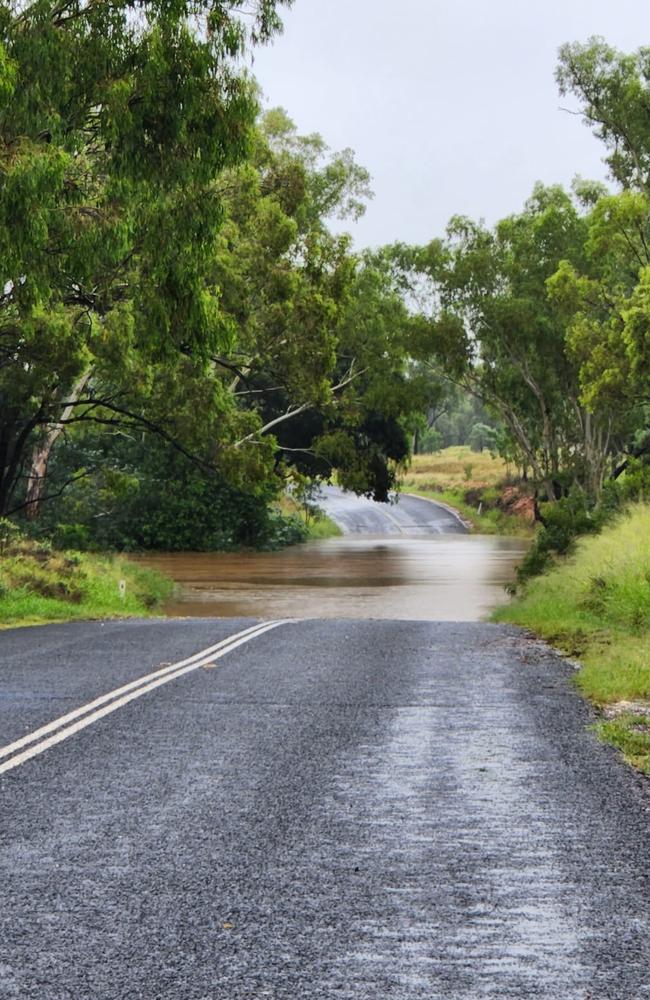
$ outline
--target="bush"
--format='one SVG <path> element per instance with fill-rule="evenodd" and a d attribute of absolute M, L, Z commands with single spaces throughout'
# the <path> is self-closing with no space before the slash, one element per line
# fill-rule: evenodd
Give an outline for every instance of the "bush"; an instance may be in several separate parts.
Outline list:
<path fill-rule="evenodd" d="M 256 491 L 237 487 L 203 471 L 178 454 L 162 454 L 152 448 L 146 457 L 147 464 L 135 474 L 129 471 L 118 473 L 108 467 L 70 487 L 62 497 L 45 505 L 37 523 L 26 523 L 25 528 L 38 537 L 52 538 L 58 548 L 86 551 L 126 551 L 155 550 L 178 551 L 230 551 L 245 548 L 268 550 L 304 540 L 306 528 L 295 519 L 288 520 L 270 509 L 274 497 L 270 486 Z"/>
<path fill-rule="evenodd" d="M 0 556 L 6 555 L 21 536 L 20 530 L 16 524 L 6 518 L 0 518 Z"/>
<path fill-rule="evenodd" d="M 486 449 L 493 452 L 497 446 L 497 439 L 498 433 L 497 429 L 486 424 L 478 422 L 473 425 L 469 434 L 468 443 L 472 451 L 479 453 Z"/>
<path fill-rule="evenodd" d="M 546 570 L 555 555 L 567 555 L 572 550 L 576 539 L 582 536 L 599 532 L 619 513 L 632 503 L 650 498 L 650 465 L 634 459 L 629 465 L 623 479 L 606 481 L 599 502 L 595 502 L 581 489 L 575 487 L 559 500 L 551 504 L 544 505 L 542 514 L 544 522 L 518 571 L 518 577 L 521 582 Z"/>
<path fill-rule="evenodd" d="M 553 556 L 567 554 L 578 536 L 599 531 L 606 519 L 606 511 L 600 511 L 583 490 L 576 488 L 566 496 L 552 504 L 545 505 L 543 512 L 544 523 L 538 532 L 534 542 L 518 570 L 518 577 L 521 582 L 544 571 L 548 566 Z"/>

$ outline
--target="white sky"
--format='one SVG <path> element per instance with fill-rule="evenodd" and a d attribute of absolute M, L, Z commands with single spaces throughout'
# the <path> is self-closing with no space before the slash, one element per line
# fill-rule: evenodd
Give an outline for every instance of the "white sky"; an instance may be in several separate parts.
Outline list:
<path fill-rule="evenodd" d="M 266 49 L 257 50 L 253 70 L 264 91 L 267 106 L 284 106 L 302 133 L 319 131 L 334 150 L 350 146 L 372 174 L 375 199 L 358 225 L 347 224 L 360 247 L 397 241 L 424 242 L 441 233 L 450 215 L 458 213 L 492 222 L 520 208 L 537 180 L 568 185 L 575 174 L 604 179 L 603 148 L 578 119 L 561 111 L 554 75 L 558 47 L 565 41 L 584 41 L 596 33 L 624 52 L 650 44 L 650 2 L 644 0 L 431 0 L 298 0 L 285 16 L 285 34 Z"/>

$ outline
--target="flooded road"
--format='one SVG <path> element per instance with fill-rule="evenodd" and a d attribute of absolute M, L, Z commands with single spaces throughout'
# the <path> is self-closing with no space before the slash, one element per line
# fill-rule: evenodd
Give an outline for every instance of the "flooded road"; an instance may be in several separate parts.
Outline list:
<path fill-rule="evenodd" d="M 477 621 L 508 599 L 504 587 L 514 579 L 515 571 L 529 543 L 523 539 L 492 536 L 441 534 L 429 537 L 351 535 L 309 543 L 270 553 L 193 553 L 149 554 L 138 561 L 163 571 L 178 583 L 178 592 L 165 608 L 168 615 L 197 617 L 322 618 Z"/>

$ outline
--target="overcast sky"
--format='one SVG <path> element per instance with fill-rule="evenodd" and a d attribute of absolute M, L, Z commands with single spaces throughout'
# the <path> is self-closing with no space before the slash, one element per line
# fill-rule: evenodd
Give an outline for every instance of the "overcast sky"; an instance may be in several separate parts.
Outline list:
<path fill-rule="evenodd" d="M 575 174 L 604 179 L 603 149 L 579 119 L 562 112 L 554 76 L 558 46 L 599 33 L 620 50 L 631 51 L 650 42 L 650 3 L 646 0 L 439 0 L 298 0 L 285 18 L 285 34 L 255 56 L 254 71 L 265 93 L 267 106 L 284 106 L 303 133 L 319 131 L 332 148 L 352 147 L 372 175 L 375 197 L 362 220 L 350 228 L 359 247 L 397 241 L 424 242 L 441 233 L 450 215 L 460 213 L 492 222 L 520 208 L 537 180 L 568 185 Z"/>

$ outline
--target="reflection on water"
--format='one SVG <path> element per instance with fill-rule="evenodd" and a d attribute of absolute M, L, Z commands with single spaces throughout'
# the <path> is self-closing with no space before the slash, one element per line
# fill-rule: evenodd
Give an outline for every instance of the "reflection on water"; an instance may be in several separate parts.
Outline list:
<path fill-rule="evenodd" d="M 528 545 L 520 539 L 485 536 L 440 535 L 426 538 L 350 536 L 313 542 L 272 553 L 182 553 L 146 555 L 140 562 L 160 569 L 178 582 L 178 592 L 165 610 L 173 616 L 215 617 L 382 618 L 413 620 L 477 620 L 508 599 L 503 586 L 513 580 L 515 569 Z"/>

